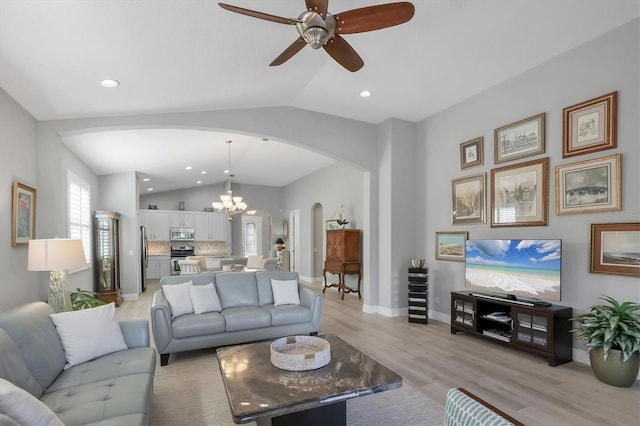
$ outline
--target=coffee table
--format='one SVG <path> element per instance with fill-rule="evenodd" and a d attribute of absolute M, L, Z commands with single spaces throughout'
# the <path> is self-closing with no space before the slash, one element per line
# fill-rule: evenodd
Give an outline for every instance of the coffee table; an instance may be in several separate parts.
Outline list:
<path fill-rule="evenodd" d="M 335 335 L 327 334 L 318 336 L 327 340 L 331 347 L 331 362 L 320 369 L 296 372 L 279 369 L 270 363 L 270 341 L 221 348 L 217 349 L 217 356 L 232 415 L 233 421 L 238 424 L 255 421 L 260 425 L 346 425 L 346 400 L 356 397 L 402 387 L 402 377 L 341 339 Z"/>

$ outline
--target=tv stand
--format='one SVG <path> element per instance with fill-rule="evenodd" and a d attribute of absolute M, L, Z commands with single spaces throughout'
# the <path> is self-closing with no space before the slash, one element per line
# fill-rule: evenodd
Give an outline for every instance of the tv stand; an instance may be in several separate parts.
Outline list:
<path fill-rule="evenodd" d="M 451 292 L 451 333 L 466 332 L 492 341 L 547 358 L 551 367 L 572 361 L 572 338 L 570 332 L 571 326 L 572 308 L 533 300 L 513 300 L 495 295 L 467 291 Z"/>

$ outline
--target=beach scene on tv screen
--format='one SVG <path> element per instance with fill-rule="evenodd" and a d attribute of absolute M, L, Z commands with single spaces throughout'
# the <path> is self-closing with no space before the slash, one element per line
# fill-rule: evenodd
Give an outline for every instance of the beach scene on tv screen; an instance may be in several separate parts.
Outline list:
<path fill-rule="evenodd" d="M 466 268 L 465 278 L 467 287 L 494 292 L 517 295 L 545 300 L 560 300 L 561 260 L 561 240 L 467 240 L 465 258 Z"/>

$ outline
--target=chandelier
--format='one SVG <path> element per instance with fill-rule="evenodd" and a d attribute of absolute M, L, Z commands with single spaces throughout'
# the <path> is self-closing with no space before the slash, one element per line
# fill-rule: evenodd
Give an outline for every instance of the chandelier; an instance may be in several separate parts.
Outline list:
<path fill-rule="evenodd" d="M 247 204 L 242 201 L 242 197 L 234 196 L 233 195 L 231 187 L 231 180 L 234 176 L 231 172 L 231 140 L 226 141 L 228 148 L 228 167 L 225 171 L 228 175 L 226 187 L 226 193 L 220 196 L 220 202 L 213 201 L 212 204 L 213 208 L 217 211 L 226 213 L 230 222 L 235 214 L 244 212 L 247 208 Z"/>

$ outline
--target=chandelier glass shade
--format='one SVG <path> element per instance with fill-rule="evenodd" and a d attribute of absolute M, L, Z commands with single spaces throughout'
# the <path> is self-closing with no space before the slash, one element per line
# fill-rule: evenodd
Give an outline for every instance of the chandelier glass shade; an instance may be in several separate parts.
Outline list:
<path fill-rule="evenodd" d="M 234 176 L 231 172 L 231 157 L 230 150 L 231 142 L 230 140 L 226 142 L 228 145 L 228 171 L 229 175 L 226 186 L 226 194 L 220 195 L 220 201 L 216 201 L 212 202 L 212 206 L 216 211 L 226 213 L 230 222 L 235 214 L 244 212 L 247 208 L 247 204 L 241 200 L 244 198 L 238 196 L 234 196 L 231 187 L 231 180 Z"/>

